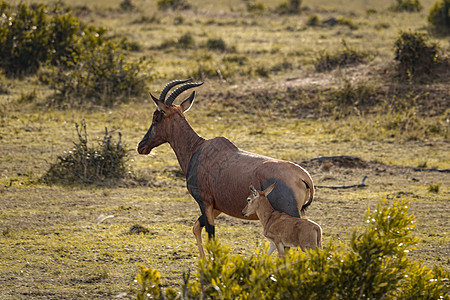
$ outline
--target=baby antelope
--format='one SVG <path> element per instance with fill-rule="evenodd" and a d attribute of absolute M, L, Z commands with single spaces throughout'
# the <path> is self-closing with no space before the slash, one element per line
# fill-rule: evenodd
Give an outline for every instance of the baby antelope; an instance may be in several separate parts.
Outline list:
<path fill-rule="evenodd" d="M 251 192 L 247 199 L 248 203 L 242 211 L 243 216 L 247 217 L 255 213 L 258 217 L 262 224 L 264 229 L 263 234 L 270 242 L 269 250 L 268 254 L 271 255 L 276 247 L 280 257 L 284 257 L 285 247 L 300 247 L 303 251 L 307 248 L 313 248 L 317 247 L 322 248 L 322 229 L 318 224 L 310 220 L 290 216 L 285 213 L 273 209 L 267 197 L 276 185 L 276 182 L 263 191 L 258 191 L 251 184 L 250 188 Z"/>

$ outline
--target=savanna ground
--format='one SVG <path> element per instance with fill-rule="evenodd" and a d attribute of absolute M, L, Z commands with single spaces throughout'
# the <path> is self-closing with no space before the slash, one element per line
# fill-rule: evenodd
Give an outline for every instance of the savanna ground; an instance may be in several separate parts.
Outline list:
<path fill-rule="evenodd" d="M 317 188 L 315 199 L 306 216 L 322 225 L 325 245 L 332 240 L 346 242 L 351 232 L 365 226 L 364 213 L 382 199 L 407 198 L 417 222 L 415 234 L 422 239 L 412 257 L 430 266 L 439 265 L 448 269 L 450 260 L 449 219 L 450 175 L 449 130 L 450 77 L 447 69 L 439 70 L 436 77 L 428 78 L 425 82 L 401 79 L 395 75 L 393 44 L 401 30 L 427 32 L 426 15 L 433 1 L 422 1 L 425 10 L 417 13 L 398 13 L 387 9 L 395 1 L 304 1 L 300 15 L 280 15 L 271 12 L 280 2 L 267 0 L 265 10 L 260 13 L 248 12 L 245 1 L 190 1 L 192 9 L 184 11 L 158 11 L 155 1 L 133 0 L 136 9 L 128 12 L 118 10 L 121 1 L 94 1 L 74 0 L 69 4 L 75 7 L 84 5 L 89 9 L 79 17 L 85 22 L 108 27 L 112 35 L 123 36 L 139 45 L 133 56 L 150 56 L 148 71 L 154 79 L 148 83 L 148 89 L 156 94 L 168 80 L 193 76 L 206 82 L 197 92 L 196 103 L 186 115 L 193 128 L 206 139 L 223 135 L 245 150 L 300 163 L 309 170 L 318 186 L 337 186 L 357 184 L 367 175 L 365 188 L 339 189 Z M 150 125 L 154 104 L 145 97 L 107 108 L 91 106 L 61 109 L 45 105 L 52 92 L 33 76 L 22 79 L 4 79 L 8 93 L 0 95 L 0 199 L 0 299 L 133 298 L 137 287 L 134 279 L 141 264 L 160 270 L 167 286 L 181 285 L 183 272 L 196 269 L 198 254 L 191 226 L 199 215 L 198 206 L 189 195 L 174 153 L 168 145 L 160 146 L 148 156 L 139 156 L 134 149 Z M 121 132 L 123 141 L 129 150 L 130 177 L 114 185 L 47 185 L 39 181 L 56 157 L 70 150 L 77 137 L 74 123 L 85 119 L 90 143 L 103 134 L 104 128 Z M 247 256 L 264 247 L 265 241 L 259 223 L 220 216 L 216 224 L 217 237 L 236 254 Z M 339 51 L 344 40 L 349 47 L 369 54 L 362 64 L 317 73 L 313 65 L 320 51 Z M 362 87 L 371 93 L 365 106 L 342 106 L 332 99 L 333 91 L 344 90 L 346 85 L 352 91 Z M 346 19 L 352 23 L 333 26 L 307 26 L 308 18 L 315 13 L 322 21 L 333 17 Z M 209 50 L 203 46 L 210 38 L 222 38 L 227 47 L 222 51 Z M 312 161 L 315 157 L 349 155 L 360 158 L 349 161 Z M 446 56 L 450 46 L 448 38 L 432 36 Z M 188 32 L 194 40 L 186 49 L 177 47 L 180 37 Z M 129 234 L 132 225 L 142 225 L 150 231 L 146 234 Z M 35 92 L 34 100 L 29 102 L 25 96 Z"/>

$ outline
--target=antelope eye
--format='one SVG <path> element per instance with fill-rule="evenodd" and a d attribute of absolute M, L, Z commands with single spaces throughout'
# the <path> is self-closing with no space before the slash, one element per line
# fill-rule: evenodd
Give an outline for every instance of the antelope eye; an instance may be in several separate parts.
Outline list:
<path fill-rule="evenodd" d="M 250 204 L 251 200 L 250 197 L 249 199 L 248 197 L 247 200 Z"/>

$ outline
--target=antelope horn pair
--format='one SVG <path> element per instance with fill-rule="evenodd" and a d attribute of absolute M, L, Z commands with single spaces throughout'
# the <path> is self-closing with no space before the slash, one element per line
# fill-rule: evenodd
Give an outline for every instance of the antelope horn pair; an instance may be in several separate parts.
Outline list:
<path fill-rule="evenodd" d="M 155 97 L 150 93 L 150 95 L 154 101 L 158 101 L 162 102 L 166 105 L 171 107 L 173 103 L 177 96 L 178 96 L 183 92 L 191 88 L 197 87 L 203 84 L 203 82 L 199 83 L 186 83 L 192 80 L 192 78 L 188 78 L 190 79 L 182 80 L 175 80 L 168 83 L 163 89 L 160 94 L 159 99 Z M 185 84 L 176 89 L 165 99 L 168 92 L 174 87 L 181 84 Z M 193 92 L 191 96 L 193 96 L 194 92 Z"/>

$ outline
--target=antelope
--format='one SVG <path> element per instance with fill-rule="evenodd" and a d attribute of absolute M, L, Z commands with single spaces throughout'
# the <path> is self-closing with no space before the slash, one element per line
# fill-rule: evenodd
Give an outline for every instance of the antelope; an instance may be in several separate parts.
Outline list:
<path fill-rule="evenodd" d="M 284 257 L 285 253 L 285 247 L 299 247 L 304 251 L 308 248 L 312 249 L 316 247 L 322 248 L 322 228 L 316 223 L 307 219 L 297 218 L 290 216 L 285 213 L 275 210 L 270 203 L 267 197 L 272 191 L 276 184 L 275 182 L 263 191 L 256 190 L 253 185 L 250 185 L 250 194 L 247 199 L 247 205 L 242 211 L 242 215 L 246 217 L 256 213 L 264 229 L 263 234 L 270 242 L 268 255 L 271 255 L 276 247 L 280 257 Z"/>
<path fill-rule="evenodd" d="M 152 99 L 156 106 L 150 127 L 137 148 L 138 153 L 146 155 L 150 153 L 152 149 L 164 143 L 168 143 L 175 153 L 180 166 L 186 177 L 187 188 L 189 192 L 199 205 L 201 216 L 194 222 L 193 231 L 201 257 L 204 257 L 201 233 L 205 226 L 209 238 L 213 238 L 215 234 L 215 218 L 222 213 L 239 218 L 244 219 L 241 212 L 246 204 L 247 188 L 252 181 L 258 189 L 265 189 L 277 180 L 277 186 L 270 195 L 269 200 L 273 207 L 290 215 L 298 218 L 312 202 L 314 194 L 314 187 L 312 179 L 308 172 L 297 164 L 244 151 L 237 147 L 225 137 L 217 137 L 210 139 L 202 138 L 190 125 L 184 115 L 193 105 L 195 94 L 195 90 L 177 106 L 173 104 L 176 98 L 185 91 L 202 85 L 204 83 L 195 83 L 188 79 L 169 82 L 163 89 L 158 99 L 150 93 Z M 248 219 L 257 220 L 257 214 L 251 214 Z M 179 86 L 167 96 L 170 90 L 178 85 Z"/>

